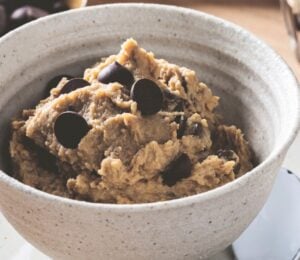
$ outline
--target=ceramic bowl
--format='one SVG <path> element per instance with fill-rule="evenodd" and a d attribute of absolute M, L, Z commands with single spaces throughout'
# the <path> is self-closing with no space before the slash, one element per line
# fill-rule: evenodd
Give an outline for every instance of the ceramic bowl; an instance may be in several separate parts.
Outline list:
<path fill-rule="evenodd" d="M 146 4 L 117 4 L 80 9 L 47 17 L 31 23 L 8 34 L 0 40 L 0 143 L 1 147 L 0 166 L 0 203 L 2 213 L 21 235 L 40 250 L 55 259 L 192 259 L 205 257 L 225 248 L 235 240 L 255 217 L 267 199 L 282 161 L 299 128 L 299 89 L 294 76 L 279 56 L 267 46 L 248 32 L 233 24 L 203 13 L 176 7 Z M 23 108 L 33 106 L 40 98 L 49 79 L 58 74 L 80 75 L 84 69 L 103 57 L 117 52 L 122 42 L 129 37 L 133 37 L 145 48 L 170 61 L 196 70 L 200 79 L 213 88 L 214 92 L 222 97 L 221 108 L 226 123 L 234 123 L 243 128 L 257 156 L 260 165 L 240 178 L 224 186 L 205 193 L 170 201 L 132 205 L 94 204 L 62 198 L 42 192 L 25 185 L 10 177 L 6 169 L 9 123 L 13 116 Z"/>

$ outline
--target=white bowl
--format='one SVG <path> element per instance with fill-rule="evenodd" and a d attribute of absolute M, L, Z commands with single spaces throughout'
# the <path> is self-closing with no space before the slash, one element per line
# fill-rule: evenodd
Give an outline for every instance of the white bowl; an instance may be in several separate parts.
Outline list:
<path fill-rule="evenodd" d="M 212 16 L 192 10 L 169 6 L 145 4 L 119 4 L 92 7 L 47 17 L 26 25 L 0 39 L 0 143 L 1 147 L 0 168 L 6 170 L 9 121 L 17 112 L 36 103 L 41 96 L 47 81 L 53 76 L 63 73 L 78 74 L 101 57 L 117 52 L 122 41 L 129 37 L 137 39 L 141 46 L 170 61 L 196 70 L 201 80 L 209 84 L 222 99 L 221 109 L 227 123 L 235 123 L 243 128 L 257 155 L 260 164 L 250 172 L 235 181 L 205 193 L 170 201 L 132 205 L 94 204 L 62 198 L 39 191 L 23 184 L 0 170 L 0 200 L 1 210 L 8 220 L 22 236 L 39 249 L 55 259 L 192 259 L 205 257 L 223 249 L 234 241 L 256 216 L 266 200 L 283 159 L 299 128 L 299 94 L 298 85 L 293 74 L 278 55 L 254 36 L 235 25 Z"/>

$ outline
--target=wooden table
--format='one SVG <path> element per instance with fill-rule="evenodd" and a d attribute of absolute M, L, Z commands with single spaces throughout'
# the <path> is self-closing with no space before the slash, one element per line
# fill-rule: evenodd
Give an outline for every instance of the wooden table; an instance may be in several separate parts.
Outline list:
<path fill-rule="evenodd" d="M 169 4 L 182 6 L 197 9 L 226 19 L 240 25 L 253 33 L 266 42 L 282 56 L 293 70 L 300 80 L 300 63 L 298 63 L 289 45 L 289 40 L 285 28 L 282 14 L 280 13 L 279 0 L 181 0 L 147 1 L 148 0 L 142 2 L 149 2 Z M 89 4 L 110 3 L 114 3 L 115 1 L 89 0 Z M 121 1 L 124 2 L 141 2 L 139 1 Z"/>

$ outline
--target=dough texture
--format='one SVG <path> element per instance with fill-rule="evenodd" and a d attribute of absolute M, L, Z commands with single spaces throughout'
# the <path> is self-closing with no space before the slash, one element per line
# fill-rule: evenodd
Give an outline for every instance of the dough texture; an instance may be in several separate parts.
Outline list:
<path fill-rule="evenodd" d="M 219 116 L 214 112 L 219 100 L 205 84 L 199 81 L 194 71 L 168 62 L 162 59 L 156 59 L 152 53 L 140 48 L 135 40 L 129 39 L 123 44 L 119 53 L 104 59 L 99 63 L 85 70 L 83 77 L 91 85 L 60 95 L 61 90 L 68 81 L 65 77 L 51 91 L 50 96 L 40 102 L 34 109 L 24 110 L 20 116 L 12 121 L 12 135 L 9 148 L 12 162 L 13 176 L 26 184 L 46 192 L 65 197 L 93 202 L 126 204 L 133 203 L 143 203 L 167 200 L 183 197 L 207 191 L 232 181 L 253 168 L 251 149 L 241 130 L 234 126 L 223 125 Z M 165 94 L 163 107 L 158 113 L 148 116 L 142 116 L 135 101 L 131 100 L 128 88 L 117 82 L 103 84 L 98 81 L 99 72 L 116 61 L 127 68 L 133 75 L 135 80 L 145 78 L 153 80 Z M 58 142 L 53 129 L 55 120 L 60 114 L 69 110 L 74 111 L 84 118 L 91 128 L 81 140 L 76 149 L 67 149 Z M 163 180 L 164 170 L 181 154 L 186 154 L 191 161 L 191 171 L 188 177 L 182 178 L 173 185 L 166 185 Z M 177 134 L 179 126 L 177 118 L 185 114 L 186 121 L 183 136 L 179 138 Z M 193 131 L 197 124 L 198 132 Z"/>

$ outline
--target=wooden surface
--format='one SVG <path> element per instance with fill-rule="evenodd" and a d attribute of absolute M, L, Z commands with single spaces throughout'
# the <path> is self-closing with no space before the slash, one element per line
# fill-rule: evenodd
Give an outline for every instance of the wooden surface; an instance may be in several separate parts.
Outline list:
<path fill-rule="evenodd" d="M 151 2 L 178 5 L 203 11 L 226 19 L 240 25 L 253 33 L 266 42 L 282 56 L 293 70 L 298 78 L 300 80 L 300 63 L 298 63 L 289 45 L 288 37 L 285 28 L 282 13 L 281 15 L 278 0 L 180 0 L 150 1 L 144 1 L 145 2 Z M 110 3 L 114 3 L 115 1 L 89 0 L 89 4 Z M 132 1 L 121 1 L 124 2 L 135 2 L 131 0 Z"/>

